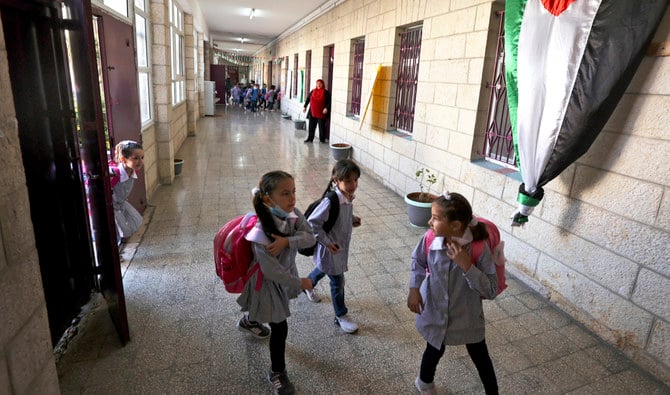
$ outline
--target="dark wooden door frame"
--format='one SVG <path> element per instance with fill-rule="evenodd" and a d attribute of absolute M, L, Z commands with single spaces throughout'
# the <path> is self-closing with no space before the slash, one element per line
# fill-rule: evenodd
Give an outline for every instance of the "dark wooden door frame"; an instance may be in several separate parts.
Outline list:
<path fill-rule="evenodd" d="M 100 97 L 89 1 L 67 0 L 62 2 L 70 11 L 70 19 L 65 20 L 61 14 L 61 2 L 34 0 L 0 0 L 11 81 L 30 202 L 31 213 L 53 343 L 57 341 L 97 285 L 106 298 L 111 316 L 124 343 L 129 339 L 128 327 L 118 253 L 115 240 L 111 191 L 108 174 Z M 94 259 L 90 226 L 99 230 L 95 243 L 98 260 Z M 69 35 L 72 58 L 68 58 L 65 45 L 65 32 Z M 76 115 L 70 79 L 76 79 Z M 87 208 L 85 191 L 87 187 L 91 192 L 88 196 L 90 212 Z M 72 61 L 73 75 L 70 75 L 68 59 Z"/>

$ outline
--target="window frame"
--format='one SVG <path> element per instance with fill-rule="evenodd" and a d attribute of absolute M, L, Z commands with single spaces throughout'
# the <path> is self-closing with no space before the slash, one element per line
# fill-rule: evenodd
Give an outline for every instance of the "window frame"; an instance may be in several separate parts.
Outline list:
<path fill-rule="evenodd" d="M 389 102 L 389 114 L 391 118 L 391 127 L 397 131 L 410 135 L 413 133 L 414 118 L 416 107 L 416 102 L 420 62 L 421 46 L 423 38 L 423 23 L 420 23 L 405 27 L 397 28 L 395 51 L 394 56 L 394 76 L 392 85 L 393 89 L 391 100 Z M 415 37 L 418 33 L 419 37 Z"/>
<path fill-rule="evenodd" d="M 185 59 L 184 30 L 184 13 L 176 1 L 170 0 L 170 11 L 169 15 L 170 29 L 171 73 L 171 78 L 172 106 L 176 107 L 185 101 Z"/>
<path fill-rule="evenodd" d="M 506 91 L 505 66 L 505 48 L 504 11 L 499 11 L 495 13 L 499 18 L 497 41 L 491 80 L 486 86 L 490 91 L 486 122 L 486 129 L 483 134 L 484 139 L 482 147 L 482 155 L 485 160 L 507 168 L 518 170 L 512 132 L 512 128 Z"/>
<path fill-rule="evenodd" d="M 298 74 L 299 58 L 299 54 L 295 52 L 294 57 L 293 77 L 291 93 L 291 97 L 293 98 L 297 97 L 298 91 Z"/>
<path fill-rule="evenodd" d="M 362 84 L 364 68 L 365 42 L 365 37 L 359 37 L 351 40 L 350 45 L 350 60 L 348 84 L 348 91 L 347 116 L 359 118 L 362 104 Z"/>
<path fill-rule="evenodd" d="M 147 6 L 149 5 L 146 0 L 134 0 L 134 18 L 136 49 L 136 59 L 138 86 L 138 92 L 140 107 L 140 115 L 141 123 L 143 128 L 153 123 L 154 117 L 153 103 L 154 105 L 152 78 L 151 39 L 151 29 L 150 14 Z M 138 24 L 138 15 L 144 22 L 144 37 Z M 143 58 L 145 60 L 145 64 L 140 63 Z"/>

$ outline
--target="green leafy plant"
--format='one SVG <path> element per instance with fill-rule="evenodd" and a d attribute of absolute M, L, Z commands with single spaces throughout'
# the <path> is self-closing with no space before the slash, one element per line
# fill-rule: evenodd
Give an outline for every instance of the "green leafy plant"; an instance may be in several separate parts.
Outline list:
<path fill-rule="evenodd" d="M 419 197 L 419 201 L 430 201 L 432 200 L 429 195 L 430 193 L 430 189 L 437 181 L 437 177 L 432 171 L 427 168 L 421 168 L 416 171 L 415 175 L 419 183 L 420 192 Z"/>

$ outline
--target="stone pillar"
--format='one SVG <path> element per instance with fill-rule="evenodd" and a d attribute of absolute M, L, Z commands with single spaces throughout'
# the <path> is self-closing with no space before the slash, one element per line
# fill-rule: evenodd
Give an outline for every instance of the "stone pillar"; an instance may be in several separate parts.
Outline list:
<path fill-rule="evenodd" d="M 184 14 L 184 33 L 185 81 L 187 109 L 187 136 L 195 136 L 196 132 L 196 124 L 198 109 L 197 84 L 195 72 L 195 49 L 197 44 L 195 38 L 195 32 L 193 24 L 193 16 L 189 14 Z"/>
<path fill-rule="evenodd" d="M 174 167 L 173 163 L 174 149 L 171 134 L 171 114 L 172 110 L 171 75 L 170 23 L 169 18 L 169 2 L 165 0 L 151 0 L 152 30 L 153 43 L 152 48 L 152 61 L 155 114 L 155 120 L 157 155 L 157 164 L 159 183 L 164 184 L 171 184 L 174 177 Z"/>

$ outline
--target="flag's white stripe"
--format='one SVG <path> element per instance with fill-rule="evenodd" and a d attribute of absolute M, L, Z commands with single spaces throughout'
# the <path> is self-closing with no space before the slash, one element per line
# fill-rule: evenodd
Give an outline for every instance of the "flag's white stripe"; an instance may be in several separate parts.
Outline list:
<path fill-rule="evenodd" d="M 519 159 L 526 190 L 531 193 L 536 189 L 539 178 L 548 161 L 557 138 L 586 45 L 594 18 L 602 0 L 578 0 L 571 4 L 563 13 L 556 17 L 549 13 L 542 5 L 540 0 L 528 0 L 524 13 L 519 36 L 517 65 L 518 89 L 517 134 L 521 154 Z"/>

